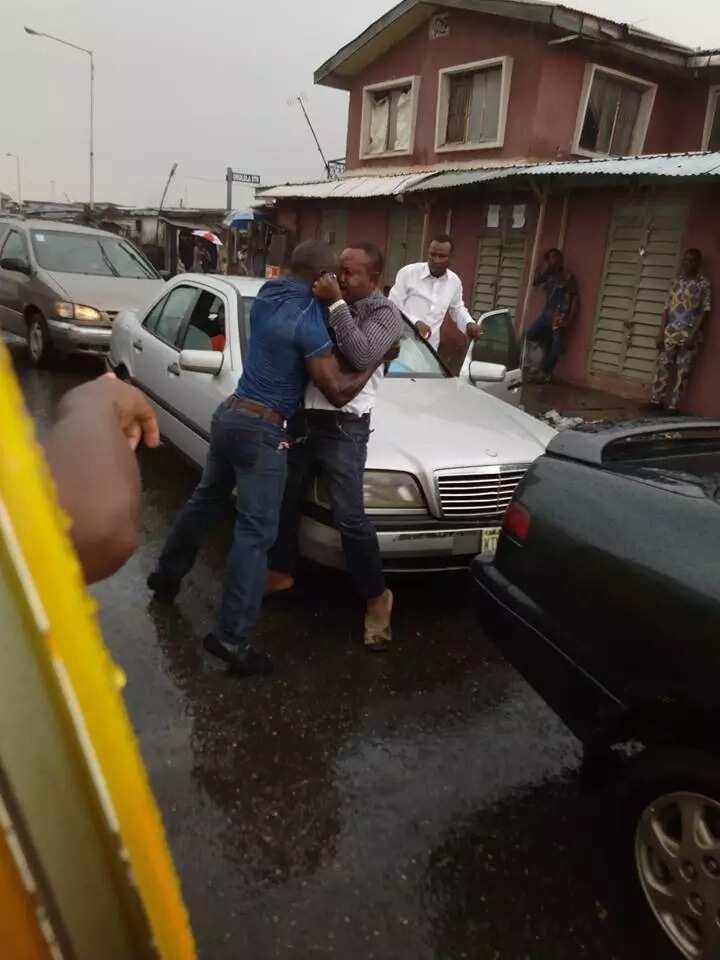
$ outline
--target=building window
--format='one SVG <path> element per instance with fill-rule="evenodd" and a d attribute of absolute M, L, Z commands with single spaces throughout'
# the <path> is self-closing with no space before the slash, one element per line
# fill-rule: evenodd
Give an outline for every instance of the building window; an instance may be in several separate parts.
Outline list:
<path fill-rule="evenodd" d="M 581 100 L 573 152 L 588 156 L 628 156 L 642 153 L 656 92 L 658 85 L 592 64 L 587 67 Z"/>
<path fill-rule="evenodd" d="M 714 151 L 720 151 L 720 86 L 710 87 L 702 149 Z"/>
<path fill-rule="evenodd" d="M 440 70 L 439 77 L 436 134 L 436 151 L 445 151 L 498 148 L 503 146 L 505 133 L 512 67 L 512 57 L 504 57 L 490 60 L 460 65 Z"/>
<path fill-rule="evenodd" d="M 408 77 L 363 88 L 362 132 L 360 158 L 413 154 L 414 140 L 420 77 Z"/>

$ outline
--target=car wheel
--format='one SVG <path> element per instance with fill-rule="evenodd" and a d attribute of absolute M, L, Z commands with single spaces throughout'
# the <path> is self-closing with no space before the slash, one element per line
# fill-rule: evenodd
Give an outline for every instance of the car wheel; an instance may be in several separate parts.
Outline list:
<path fill-rule="evenodd" d="M 689 960 L 716 960 L 720 955 L 720 776 L 717 756 L 692 749 L 670 748 L 666 750 L 650 750 L 631 763 L 614 788 L 614 848 L 618 881 L 626 920 L 640 932 L 644 939 L 654 941 L 653 958 L 685 958 Z"/>
<path fill-rule="evenodd" d="M 28 353 L 32 364 L 37 367 L 42 367 L 48 365 L 54 353 L 47 326 L 41 314 L 36 312 L 31 314 L 28 320 Z"/>

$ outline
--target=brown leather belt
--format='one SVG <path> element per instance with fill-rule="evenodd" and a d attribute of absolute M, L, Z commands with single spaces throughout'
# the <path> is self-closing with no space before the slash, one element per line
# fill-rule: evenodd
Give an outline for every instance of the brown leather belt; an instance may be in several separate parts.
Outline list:
<path fill-rule="evenodd" d="M 232 395 L 224 401 L 224 406 L 229 409 L 244 411 L 263 420 L 274 424 L 283 428 L 286 426 L 286 418 L 280 413 L 262 404 L 243 398 L 239 398 L 234 395 Z"/>

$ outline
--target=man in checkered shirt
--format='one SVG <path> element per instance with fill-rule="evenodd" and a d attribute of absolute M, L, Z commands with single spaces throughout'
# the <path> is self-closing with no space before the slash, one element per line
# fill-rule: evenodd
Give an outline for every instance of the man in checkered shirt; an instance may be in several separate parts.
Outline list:
<path fill-rule="evenodd" d="M 404 323 L 399 310 L 378 290 L 384 264 L 383 255 L 374 244 L 364 243 L 349 247 L 341 254 L 339 279 L 330 273 L 320 278 L 313 288 L 316 298 L 328 304 L 329 325 L 339 352 L 355 371 L 378 368 L 360 393 L 341 410 L 335 409 L 312 383 L 305 395 L 304 425 L 298 431 L 307 438 L 291 448 L 288 459 L 288 474 L 278 538 L 269 556 L 268 593 L 276 593 L 292 588 L 297 557 L 297 542 L 302 494 L 310 474 L 321 471 L 329 495 L 334 521 L 340 532 L 347 567 L 357 593 L 366 601 L 365 644 L 369 650 L 385 650 L 391 635 L 392 592 L 386 588 L 376 531 L 364 510 L 363 484 L 372 409 L 384 372 L 383 359 L 400 339 Z"/>

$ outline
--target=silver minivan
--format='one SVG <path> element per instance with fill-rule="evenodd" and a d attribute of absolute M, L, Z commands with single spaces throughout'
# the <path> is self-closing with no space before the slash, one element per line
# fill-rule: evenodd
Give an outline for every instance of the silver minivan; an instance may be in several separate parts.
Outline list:
<path fill-rule="evenodd" d="M 165 282 L 140 251 L 126 240 L 112 233 L 74 224 L 33 219 L 0 218 L 0 328 L 27 339 L 30 358 L 35 365 L 44 365 L 56 352 L 102 354 L 108 351 L 113 320 L 121 309 L 143 309 L 159 292 Z"/>

